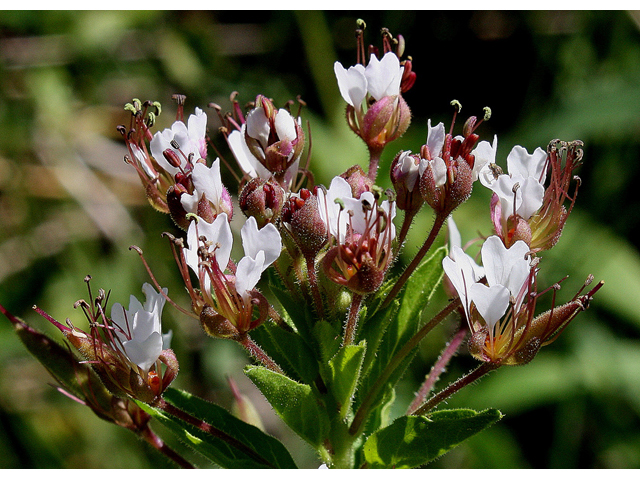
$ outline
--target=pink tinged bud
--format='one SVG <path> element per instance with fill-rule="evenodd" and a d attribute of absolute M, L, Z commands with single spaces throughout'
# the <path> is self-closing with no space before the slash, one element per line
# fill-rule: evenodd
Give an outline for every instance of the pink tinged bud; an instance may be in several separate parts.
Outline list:
<path fill-rule="evenodd" d="M 367 176 L 359 165 L 354 165 L 345 172 L 340 175 L 341 178 L 345 179 L 351 188 L 353 198 L 359 198 L 365 192 L 370 192 L 374 184 L 372 180 Z"/>
<path fill-rule="evenodd" d="M 205 306 L 200 313 L 200 322 L 205 332 L 210 336 L 217 338 L 227 338 L 236 339 L 240 337 L 240 334 L 237 328 L 227 319 L 218 313 L 210 306 Z"/>
<path fill-rule="evenodd" d="M 187 213 L 181 201 L 182 194 L 188 194 L 187 190 L 180 184 L 175 185 L 171 186 L 167 192 L 167 204 L 171 218 L 178 227 L 186 231 L 189 226 L 189 222 L 186 217 Z"/>
<path fill-rule="evenodd" d="M 439 161 L 435 166 L 431 165 L 426 167 L 423 172 L 420 179 L 420 192 L 427 203 L 433 208 L 436 213 L 446 216 L 450 214 L 453 210 L 469 198 L 473 185 L 473 175 L 472 170 L 466 161 L 460 160 L 449 161 L 446 172 L 446 178 L 442 187 L 437 184 L 439 168 L 438 167 Z M 440 158 L 435 160 L 443 161 Z"/>
<path fill-rule="evenodd" d="M 390 176 L 396 195 L 396 204 L 399 209 L 404 211 L 417 212 L 421 207 L 424 202 L 419 190 L 419 183 L 420 177 L 419 172 L 420 158 L 416 155 L 412 155 L 407 151 L 398 154 L 392 163 Z"/>
<path fill-rule="evenodd" d="M 318 197 L 307 190 L 304 189 L 300 191 L 300 197 L 291 197 L 283 210 L 282 216 L 283 220 L 289 224 L 289 230 L 296 244 L 305 258 L 313 258 L 317 254 L 327 241 L 328 237 L 327 227 L 320 215 L 318 201 Z"/>
<path fill-rule="evenodd" d="M 404 134 L 408 128 L 411 120 L 411 111 L 401 95 L 383 97 L 369 108 L 364 118 L 361 128 L 360 135 L 370 149 L 378 149 L 383 147 L 388 143 L 398 138 Z"/>
<path fill-rule="evenodd" d="M 240 208 L 246 216 L 255 218 L 259 227 L 261 228 L 268 223 L 274 222 L 280 215 L 284 204 L 284 192 L 281 186 L 271 180 L 264 180 L 259 178 L 255 178 L 246 184 L 240 194 L 239 199 Z"/>

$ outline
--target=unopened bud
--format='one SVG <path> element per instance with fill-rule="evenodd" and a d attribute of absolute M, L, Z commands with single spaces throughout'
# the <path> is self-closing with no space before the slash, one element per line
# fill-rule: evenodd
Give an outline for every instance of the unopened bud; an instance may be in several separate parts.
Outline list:
<path fill-rule="evenodd" d="M 351 188 L 353 198 L 359 199 L 363 192 L 372 191 L 373 185 L 374 185 L 372 180 L 367 176 L 359 165 L 354 165 L 345 172 L 340 175 L 341 178 L 345 179 Z"/>
<path fill-rule="evenodd" d="M 281 186 L 274 181 L 255 178 L 246 184 L 240 194 L 239 200 L 240 208 L 247 217 L 255 217 L 259 228 L 264 227 L 267 223 L 271 223 L 279 217 L 284 204 L 284 193 Z"/>
<path fill-rule="evenodd" d="M 210 306 L 205 306 L 200 313 L 200 322 L 205 332 L 212 337 L 221 338 L 238 338 L 240 335 L 236 327 L 227 319 L 218 313 Z"/>

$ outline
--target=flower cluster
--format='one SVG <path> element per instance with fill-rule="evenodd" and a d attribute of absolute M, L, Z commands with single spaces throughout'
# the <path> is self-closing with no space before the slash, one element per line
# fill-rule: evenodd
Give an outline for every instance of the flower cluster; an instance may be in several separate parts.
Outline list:
<path fill-rule="evenodd" d="M 112 395 L 148 403 L 225 442 L 262 466 L 270 462 L 229 433 L 232 423 L 219 430 L 164 400 L 163 394 L 178 373 L 178 363 L 168 344 L 172 334 L 162 334 L 161 315 L 166 301 L 198 322 L 208 336 L 236 341 L 265 368 L 246 371 L 284 420 L 316 449 L 327 466 L 353 466 L 368 455 L 357 450 L 370 447 L 371 428 L 386 428 L 384 416 L 395 385 L 420 341 L 440 322 L 456 310 L 467 323 L 446 349 L 410 407 L 415 420 L 462 387 L 496 367 L 528 363 L 587 306 L 602 284 L 560 306 L 554 303 L 559 284 L 538 291 L 538 274 L 544 263 L 540 253 L 555 246 L 576 200 L 578 185 L 569 193 L 574 171 L 582 159 L 581 142 L 552 141 L 546 151 L 515 146 L 506 158 L 507 174 L 496 163 L 497 139 L 480 141 L 479 127 L 492 116 L 488 107 L 481 118 L 470 116 L 455 134 L 460 102 L 452 101 L 455 111 L 448 132 L 443 123 L 427 122 L 425 143 L 412 151 L 397 151 L 387 173 L 393 188 L 385 191 L 375 184 L 384 149 L 407 130 L 412 116 L 403 95 L 416 81 L 411 58 L 403 60 L 404 40 L 383 30 L 383 53 L 372 47 L 366 57 L 361 29 L 357 30 L 358 62 L 347 69 L 336 61 L 334 71 L 351 130 L 364 141 L 370 153 L 368 171 L 355 164 L 332 179 L 328 187 L 316 184 L 308 166 L 311 156 L 302 126 L 301 113 L 291 114 L 292 101 L 279 108 L 265 95 L 258 95 L 245 113 L 232 94 L 232 112 L 224 115 L 220 106 L 212 104 L 222 123 L 221 132 L 237 165 L 236 185 L 229 189 L 222 183 L 221 164 L 230 165 L 221 153 L 211 162 L 208 157 L 207 115 L 199 108 L 184 121 L 185 96 L 177 95 L 177 121 L 163 131 L 152 133 L 161 105 L 135 99 L 124 108 L 131 113 L 130 126 L 119 126 L 129 152 L 125 159 L 136 169 L 151 204 L 159 211 L 168 214 L 182 231 L 179 236 L 167 233 L 191 305 L 181 308 L 158 283 L 140 249 L 136 247 L 156 287 L 144 283 L 145 304 L 132 295 L 128 309 L 116 303 L 106 315 L 107 294 L 101 290 L 97 298 L 78 302 L 89 322 L 90 332 L 61 324 L 42 312 L 79 352 Z M 476 179 L 493 193 L 489 211 L 494 233 L 483 238 L 480 266 L 464 250 L 451 214 L 470 197 Z M 427 401 L 426 395 L 467 334 L 469 352 L 481 365 Z M 397 278 L 392 273 L 416 214 L 427 207 L 435 219 L 420 248 Z M 422 323 L 420 314 L 442 277 L 451 300 L 430 322 Z M 448 257 L 442 247 L 424 261 L 447 222 L 450 239 Z M 537 297 L 553 290 L 553 308 L 537 315 Z M 236 263 L 232 257 L 234 240 L 239 234 L 244 254 Z M 300 411 L 314 412 L 314 422 L 300 422 Z M 261 279 L 268 276 L 271 292 L 261 292 Z M 233 217 L 235 198 L 245 221 Z M 402 215 L 402 226 L 396 231 L 397 210 Z M 308 165 L 300 166 L 306 148 Z"/>
<path fill-rule="evenodd" d="M 108 296 L 102 289 L 97 297 L 93 298 L 89 287 L 90 302 L 79 300 L 75 305 L 81 307 L 89 323 L 90 331 L 86 332 L 68 322 L 68 326 L 62 325 L 44 312 L 39 312 L 56 326 L 92 367 L 112 394 L 121 397 L 132 397 L 150 403 L 160 396 L 178 374 L 178 362 L 169 346 L 172 333 L 162 334 L 161 327 L 161 317 L 167 290 L 157 293 L 151 285 L 145 283 L 142 288 L 147 298 L 143 306 L 132 294 L 128 310 L 118 303 L 114 304 L 111 309 L 111 318 L 105 313 Z M 90 277 L 86 277 L 86 281 L 89 286 Z"/>

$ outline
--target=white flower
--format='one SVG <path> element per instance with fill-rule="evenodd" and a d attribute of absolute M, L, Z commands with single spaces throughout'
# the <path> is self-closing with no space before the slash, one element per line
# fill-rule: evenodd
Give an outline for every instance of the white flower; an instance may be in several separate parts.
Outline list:
<path fill-rule="evenodd" d="M 517 241 L 508 250 L 498 236 L 490 236 L 483 245 L 481 251 L 484 273 L 478 268 L 473 259 L 464 253 L 460 247 L 452 246 L 451 258 L 447 257 L 442 261 L 444 270 L 459 296 L 468 320 L 470 319 L 470 312 L 471 302 L 475 305 L 477 311 L 491 332 L 496 324 L 503 316 L 510 304 L 514 305 L 515 312 L 519 310 L 525 296 L 530 270 L 529 262 L 526 258 L 529 248 L 524 241 Z M 485 275 L 487 285 L 478 282 Z"/>
<path fill-rule="evenodd" d="M 328 228 L 330 234 L 336 238 L 340 244 L 344 243 L 347 228 L 349 220 L 347 212 L 341 213 L 342 209 L 341 205 L 335 202 L 336 198 L 344 203 L 344 199 L 352 199 L 352 194 L 351 187 L 342 177 L 336 176 L 332 181 L 326 195 L 322 189 L 318 189 L 318 210 L 321 219 Z"/>
<path fill-rule="evenodd" d="M 495 151 L 497 147 L 497 138 L 494 137 L 494 144 L 491 149 L 481 141 L 474 152 L 489 159 L 479 173 L 480 182 L 497 194 L 501 203 L 501 212 L 502 218 L 505 222 L 514 212 L 525 220 L 529 219 L 542 205 L 545 190 L 543 184 L 546 177 L 546 152 L 538 147 L 532 154 L 528 154 L 526 149 L 517 145 L 513 147 L 507 158 L 508 174 L 501 174 L 496 177 L 490 167 L 490 163 L 495 163 Z M 515 193 L 513 188 L 517 186 Z"/>
<path fill-rule="evenodd" d="M 150 143 L 151 154 L 159 165 L 170 174 L 174 175 L 180 171 L 180 169 L 171 165 L 164 157 L 163 152 L 168 149 L 173 151 L 177 155 L 180 160 L 180 166 L 183 170 L 186 167 L 189 156 L 193 155 L 192 161 L 195 162 L 201 158 L 206 158 L 206 113 L 196 107 L 196 114 L 189 117 L 188 122 L 188 127 L 181 121 L 174 122 L 171 128 L 156 133 L 153 137 Z M 173 146 L 172 142 L 178 143 L 178 150 Z"/>
<path fill-rule="evenodd" d="M 270 223 L 266 224 L 262 229 L 258 229 L 256 219 L 250 216 L 241 229 L 241 236 L 245 255 L 238 264 L 236 272 L 236 291 L 244 297 L 256 286 L 264 270 L 274 262 L 280 255 L 282 248 L 281 236 L 276 227 Z"/>
<path fill-rule="evenodd" d="M 361 235 L 375 236 L 379 233 L 376 226 L 374 225 L 378 217 L 377 208 L 377 204 L 373 194 L 367 191 L 362 193 L 359 199 L 354 199 L 350 197 L 344 197 L 343 201 L 346 209 L 340 214 L 346 218 L 354 232 Z M 386 214 L 389 223 L 386 227 L 390 229 L 389 231 L 391 236 L 390 241 L 395 238 L 395 227 L 393 223 L 393 219 L 396 213 L 395 208 L 395 204 L 386 200 L 381 203 L 380 207 Z"/>
<path fill-rule="evenodd" d="M 220 169 L 220 161 L 218 157 L 213 163 L 210 168 L 204 164 L 199 162 L 195 164 L 191 176 L 195 189 L 192 195 L 184 193 L 180 198 L 181 203 L 186 212 L 196 213 L 197 209 L 197 205 L 203 194 L 205 194 L 207 200 L 217 207 L 214 209 L 219 212 L 222 200 L 223 190 L 224 189 L 221 178 Z"/>
<path fill-rule="evenodd" d="M 111 311 L 111 319 L 118 328 L 114 329 L 116 335 L 121 342 L 125 353 L 131 362 L 135 364 L 144 372 L 148 372 L 152 365 L 156 362 L 162 351 L 168 348 L 172 334 L 171 332 L 163 335 L 161 331 L 161 317 L 165 299 L 162 293 L 158 293 L 150 284 L 146 283 L 141 287 L 146 297 L 144 307 L 135 296 L 131 295 L 129 309 L 125 310 L 121 304 L 115 302 Z M 167 294 L 168 290 L 166 288 L 162 291 Z"/>
<path fill-rule="evenodd" d="M 380 61 L 374 54 L 371 55 L 369 63 L 366 68 L 359 64 L 346 69 L 338 62 L 334 62 L 334 71 L 340 92 L 344 100 L 356 109 L 361 110 L 362 103 L 368 94 L 376 100 L 379 100 L 386 96 L 399 95 L 401 82 L 404 68 L 400 64 L 398 57 L 393 52 L 387 52 Z"/>
<path fill-rule="evenodd" d="M 198 254 L 198 248 L 204 244 L 200 241 L 200 237 L 205 237 L 206 241 L 204 245 L 210 254 L 214 256 L 220 271 L 224 272 L 228 264 L 233 242 L 233 238 L 226 213 L 220 213 L 212 223 L 209 223 L 198 216 L 198 220 L 190 223 L 187 233 L 187 242 L 188 246 L 185 250 L 186 263 L 197 275 L 199 271 L 200 258 Z M 210 287 L 210 278 L 205 274 L 205 284 L 200 287 L 208 291 Z"/>
<path fill-rule="evenodd" d="M 509 217 L 515 213 L 525 220 L 527 220 L 542 206 L 545 188 L 535 178 L 531 177 L 525 178 L 518 174 L 516 175 L 500 175 L 496 181 L 492 184 L 491 188 L 499 197 L 501 204 L 501 210 L 502 218 L 505 222 Z"/>

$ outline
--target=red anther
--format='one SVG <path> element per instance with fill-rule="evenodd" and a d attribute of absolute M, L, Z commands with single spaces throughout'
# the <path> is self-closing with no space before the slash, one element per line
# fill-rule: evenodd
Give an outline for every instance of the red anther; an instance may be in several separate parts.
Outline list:
<path fill-rule="evenodd" d="M 181 164 L 180 158 L 179 157 L 175 151 L 171 149 L 166 149 L 162 152 L 164 157 L 169 163 L 169 164 L 175 168 L 180 168 Z"/>

